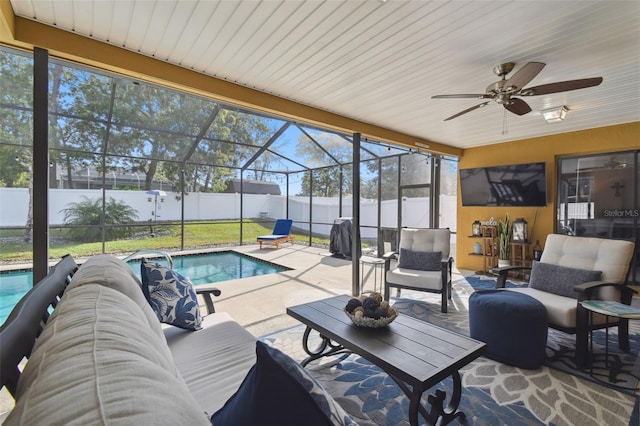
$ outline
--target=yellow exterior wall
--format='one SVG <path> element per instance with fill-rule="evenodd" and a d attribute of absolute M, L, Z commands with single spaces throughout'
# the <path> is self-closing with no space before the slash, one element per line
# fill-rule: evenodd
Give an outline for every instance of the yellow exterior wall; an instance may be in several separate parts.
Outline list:
<path fill-rule="evenodd" d="M 475 148 L 465 149 L 459 163 L 459 169 L 545 161 L 547 170 L 547 207 L 463 207 L 458 196 L 457 219 L 457 243 L 456 264 L 458 268 L 478 271 L 482 270 L 484 265 L 482 257 L 469 255 L 473 250 L 473 243 L 479 240 L 470 238 L 472 221 L 477 220 L 483 221 L 493 217 L 497 220 L 503 219 L 508 212 L 512 221 L 522 216 L 528 223 L 530 241 L 540 240 L 542 246 L 547 235 L 554 232 L 556 212 L 557 161 L 558 157 L 640 149 L 640 121 L 621 125 L 606 127 L 491 145 Z"/>

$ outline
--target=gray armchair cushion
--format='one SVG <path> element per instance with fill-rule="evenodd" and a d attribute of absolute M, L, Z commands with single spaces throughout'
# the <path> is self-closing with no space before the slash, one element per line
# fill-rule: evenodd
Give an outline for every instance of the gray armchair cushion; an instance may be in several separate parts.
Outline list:
<path fill-rule="evenodd" d="M 402 268 L 427 271 L 436 271 L 441 269 L 442 251 L 430 252 L 413 251 L 401 248 L 398 268 Z"/>
<path fill-rule="evenodd" d="M 543 262 L 534 261 L 532 267 L 529 286 L 531 288 L 571 298 L 577 298 L 578 293 L 573 290 L 573 286 L 587 282 L 600 280 L 602 273 L 601 271 L 596 271 L 565 267 Z"/>

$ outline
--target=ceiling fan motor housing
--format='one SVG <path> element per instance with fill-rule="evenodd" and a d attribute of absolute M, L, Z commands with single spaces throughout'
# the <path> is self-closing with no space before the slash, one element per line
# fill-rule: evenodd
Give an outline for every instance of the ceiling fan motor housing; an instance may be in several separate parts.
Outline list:
<path fill-rule="evenodd" d="M 507 62 L 507 63 L 496 65 L 493 69 L 494 74 L 499 75 L 497 76 L 503 77 L 508 74 L 512 71 L 515 65 L 515 63 L 511 62 Z"/>
<path fill-rule="evenodd" d="M 511 102 L 511 95 L 518 89 L 513 86 L 505 86 L 506 80 L 501 80 L 487 86 L 486 91 L 487 95 L 484 97 L 493 99 L 496 103 L 501 104 L 507 104 Z"/>

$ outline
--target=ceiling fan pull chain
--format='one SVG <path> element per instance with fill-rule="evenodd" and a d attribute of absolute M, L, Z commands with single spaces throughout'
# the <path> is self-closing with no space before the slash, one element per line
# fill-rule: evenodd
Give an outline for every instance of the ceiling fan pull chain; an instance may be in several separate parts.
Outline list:
<path fill-rule="evenodd" d="M 503 111 L 503 122 L 502 135 L 506 135 L 508 134 L 507 117 L 507 111 L 505 108 Z"/>

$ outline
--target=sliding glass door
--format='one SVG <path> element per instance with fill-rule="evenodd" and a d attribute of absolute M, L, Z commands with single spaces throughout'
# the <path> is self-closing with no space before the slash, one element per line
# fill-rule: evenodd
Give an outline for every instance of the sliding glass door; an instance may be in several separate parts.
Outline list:
<path fill-rule="evenodd" d="M 630 240 L 636 242 L 636 251 L 629 278 L 635 285 L 640 279 L 640 169 L 638 161 L 640 151 L 630 151 L 559 159 L 559 175 L 556 232 L 570 235 Z"/>

